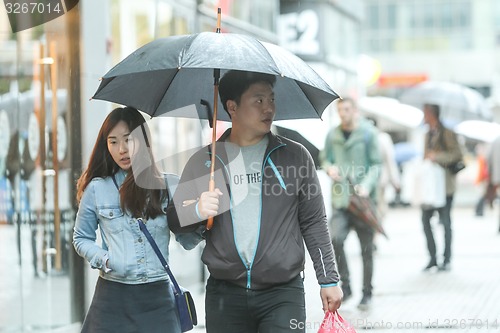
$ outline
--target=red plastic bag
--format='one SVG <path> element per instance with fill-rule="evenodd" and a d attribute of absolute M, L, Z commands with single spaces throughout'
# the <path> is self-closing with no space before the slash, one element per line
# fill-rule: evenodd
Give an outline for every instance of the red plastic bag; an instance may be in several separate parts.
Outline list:
<path fill-rule="evenodd" d="M 319 330 L 318 329 L 318 333 L 356 333 L 355 329 L 349 322 L 342 318 L 342 316 L 336 310 L 335 312 L 327 311 L 324 318 Z"/>

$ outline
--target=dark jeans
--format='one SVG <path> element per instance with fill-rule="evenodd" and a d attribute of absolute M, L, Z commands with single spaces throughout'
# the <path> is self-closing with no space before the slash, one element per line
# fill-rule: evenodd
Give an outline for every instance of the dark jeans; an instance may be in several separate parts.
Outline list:
<path fill-rule="evenodd" d="M 482 216 L 484 215 L 484 211 L 485 201 L 486 201 L 484 196 L 481 196 L 477 203 L 476 202 L 475 211 L 475 215 L 478 216 Z"/>
<path fill-rule="evenodd" d="M 359 238 L 363 263 L 363 293 L 369 295 L 372 293 L 373 261 L 373 249 L 374 229 L 346 210 L 344 209 L 334 209 L 330 225 L 332 238 L 332 242 L 335 252 L 337 264 L 343 288 L 350 287 L 350 275 L 346 255 L 344 249 L 344 243 L 351 229 L 355 230 Z"/>
<path fill-rule="evenodd" d="M 240 287 L 222 280 L 217 280 L 210 276 L 207 282 L 205 303 L 206 309 L 206 325 L 207 333 L 266 333 L 305 332 L 306 317 L 303 279 L 298 276 L 287 283 L 263 290 L 252 290 Z"/>
<path fill-rule="evenodd" d="M 426 236 L 427 246 L 431 260 L 436 260 L 436 246 L 433 234 L 431 223 L 431 219 L 435 212 L 438 211 L 440 223 L 444 228 L 445 247 L 444 245 L 444 262 L 449 263 L 451 259 L 451 246 L 452 238 L 451 215 L 451 210 L 453 199 L 453 195 L 446 196 L 446 203 L 444 207 L 440 208 L 422 209 L 422 220 L 424 232 L 425 236 Z"/>

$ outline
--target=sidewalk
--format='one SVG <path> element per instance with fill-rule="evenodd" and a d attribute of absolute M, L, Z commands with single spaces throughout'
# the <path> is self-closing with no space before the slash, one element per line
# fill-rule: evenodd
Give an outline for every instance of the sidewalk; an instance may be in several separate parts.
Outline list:
<path fill-rule="evenodd" d="M 500 256 L 499 209 L 498 204 L 494 210 L 486 209 L 484 217 L 473 217 L 473 207 L 455 207 L 452 212 L 454 234 L 452 268 L 450 272 L 423 272 L 422 268 L 428 263 L 428 256 L 420 220 L 420 210 L 413 208 L 401 208 L 389 210 L 384 226 L 390 239 L 378 236 L 376 240 L 378 250 L 375 257 L 374 294 L 371 310 L 364 312 L 358 310 L 357 305 L 361 297 L 362 269 L 359 244 L 356 234 L 352 232 L 347 239 L 346 246 L 352 279 L 353 297 L 341 305 L 340 313 L 355 326 L 358 333 L 373 330 L 377 332 L 427 332 L 432 333 L 455 332 L 500 332 Z M 0 323 L 0 328 L 5 325 L 12 333 L 17 331 L 9 323 L 20 323 L 21 302 L 29 314 L 38 313 L 37 317 L 29 315 L 30 330 L 42 333 L 79 333 L 78 325 L 55 328 L 65 322 L 69 315 L 69 295 L 60 290 L 69 290 L 68 278 L 54 276 L 50 279 L 33 279 L 29 253 L 24 252 L 26 265 L 22 274 L 15 269 L 8 275 L 0 275 L 4 287 L 0 296 L 2 313 Z M 204 284 L 191 277 L 199 277 L 197 270 L 201 269 L 198 249 L 177 256 L 176 247 L 171 245 L 172 265 L 180 282 L 192 292 L 196 302 L 199 324 L 191 333 L 205 333 Z M 306 256 L 305 284 L 307 316 L 307 333 L 317 333 L 323 317 L 319 295 L 319 290 L 309 257 Z M 0 238 L 3 249 L 15 249 L 15 229 L 3 227 Z M 3 255 L 0 261 L 2 267 L 17 268 L 16 257 L 13 253 L 9 256 Z M 434 224 L 438 253 L 442 253 L 443 231 L 435 220 Z M 94 281 L 89 278 L 88 298 L 92 296 Z M 22 243 L 29 243 L 31 239 L 29 233 L 23 232 Z M 24 299 L 19 299 L 19 285 L 23 290 Z M 17 315 L 6 317 L 8 313 Z"/>
<path fill-rule="evenodd" d="M 344 318 L 350 321 L 358 332 L 373 330 L 380 332 L 495 332 L 500 332 L 500 235 L 498 231 L 498 206 L 493 210 L 487 209 L 484 217 L 473 217 L 473 208 L 456 207 L 452 212 L 453 226 L 453 248 L 452 269 L 448 272 L 422 272 L 423 267 L 428 263 L 428 256 L 420 220 L 420 210 L 413 208 L 402 208 L 389 210 L 384 226 L 390 239 L 377 237 L 376 241 L 378 250 L 375 258 L 374 295 L 371 310 L 365 312 L 357 310 L 357 305 L 361 297 L 361 260 L 358 239 L 353 231 L 349 236 L 346 244 L 352 279 L 353 297 L 343 304 L 340 311 Z M 319 292 L 311 262 L 308 260 L 305 275 L 307 318 L 305 325 L 308 333 L 316 333 L 321 323 L 323 315 L 319 298 Z M 190 288 L 195 294 L 200 324 L 193 332 L 205 332 L 204 323 L 204 299 L 203 286 L 195 285 Z M 436 219 L 434 227 L 438 253 L 442 253 L 443 231 Z"/>

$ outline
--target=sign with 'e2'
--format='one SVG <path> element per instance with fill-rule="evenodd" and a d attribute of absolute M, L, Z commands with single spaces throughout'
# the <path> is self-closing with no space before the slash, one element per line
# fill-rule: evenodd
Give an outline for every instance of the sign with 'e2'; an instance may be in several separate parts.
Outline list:
<path fill-rule="evenodd" d="M 79 0 L 41 0 L 37 1 L 33 0 L 4 0 L 4 3 L 11 27 L 13 33 L 28 29 L 45 23 L 54 19 L 66 13 L 78 4 Z"/>

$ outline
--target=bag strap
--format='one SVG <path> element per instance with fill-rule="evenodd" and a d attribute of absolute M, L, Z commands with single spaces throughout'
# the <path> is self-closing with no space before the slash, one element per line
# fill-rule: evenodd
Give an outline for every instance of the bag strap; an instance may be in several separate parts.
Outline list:
<path fill-rule="evenodd" d="M 162 265 L 165 269 L 169 276 L 171 281 L 172 282 L 174 287 L 174 291 L 179 294 L 181 294 L 182 293 L 180 288 L 166 260 L 162 254 L 153 238 L 149 232 L 142 218 L 138 218 L 137 221 L 140 229 L 144 234 L 151 245 L 154 251 L 158 257 Z"/>

